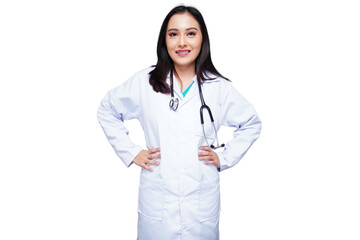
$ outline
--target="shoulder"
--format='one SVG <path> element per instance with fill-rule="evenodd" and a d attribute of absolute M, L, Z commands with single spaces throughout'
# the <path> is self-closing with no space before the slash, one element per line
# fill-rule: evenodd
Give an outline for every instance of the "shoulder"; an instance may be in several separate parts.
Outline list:
<path fill-rule="evenodd" d="M 215 79 L 211 80 L 204 81 L 202 85 L 206 88 L 210 89 L 215 92 L 218 92 L 219 96 L 220 102 L 225 102 L 231 100 L 232 100 L 240 102 L 245 102 L 247 101 L 234 85 L 232 81 L 230 79 L 230 81 L 222 77 L 217 76 L 210 74 L 207 76 Z"/>
<path fill-rule="evenodd" d="M 222 77 L 206 72 L 205 75 L 206 78 L 209 78 L 209 80 L 203 81 L 202 84 L 204 86 L 208 85 L 212 87 L 216 87 L 221 89 L 222 90 L 228 89 L 233 87 L 232 82 Z"/>

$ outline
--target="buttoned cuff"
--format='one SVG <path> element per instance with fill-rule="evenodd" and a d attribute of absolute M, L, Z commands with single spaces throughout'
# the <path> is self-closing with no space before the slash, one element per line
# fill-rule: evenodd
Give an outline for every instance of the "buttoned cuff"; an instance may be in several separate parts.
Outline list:
<path fill-rule="evenodd" d="M 120 157 L 122 161 L 123 161 L 126 166 L 126 167 L 130 167 L 132 165 L 133 161 L 135 158 L 139 153 L 139 152 L 143 150 L 144 149 L 140 146 L 136 145 L 130 149 L 125 153 L 122 153 Z"/>
<path fill-rule="evenodd" d="M 218 172 L 220 172 L 228 168 L 225 164 L 226 161 L 222 153 L 223 152 L 221 152 L 217 153 L 217 154 L 219 158 L 220 164 L 220 168 L 217 168 Z"/>
<path fill-rule="evenodd" d="M 222 152 L 218 152 L 217 154 L 219 158 L 220 164 L 220 168 L 217 168 L 219 173 L 220 172 L 223 170 L 223 165 L 221 165 L 225 162 L 224 155 L 223 157 Z"/>

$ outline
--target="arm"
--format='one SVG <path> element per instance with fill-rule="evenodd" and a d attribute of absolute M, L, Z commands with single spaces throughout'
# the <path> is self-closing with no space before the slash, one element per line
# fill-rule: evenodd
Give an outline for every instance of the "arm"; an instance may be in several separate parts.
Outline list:
<path fill-rule="evenodd" d="M 118 87 L 110 90 L 102 101 L 97 112 L 97 118 L 108 140 L 117 154 L 127 167 L 131 165 L 133 160 L 143 148 L 134 144 L 128 136 L 129 133 L 124 124 L 124 120 L 127 120 L 140 117 L 141 110 L 140 103 L 140 81 L 134 76 Z"/>
<path fill-rule="evenodd" d="M 224 95 L 221 106 L 222 125 L 236 128 L 233 133 L 233 139 L 226 143 L 224 150 L 218 154 L 220 162 L 220 167 L 217 171 L 222 171 L 236 165 L 259 136 L 261 131 L 261 122 L 254 108 L 229 82 L 225 82 L 225 88 L 223 91 Z"/>

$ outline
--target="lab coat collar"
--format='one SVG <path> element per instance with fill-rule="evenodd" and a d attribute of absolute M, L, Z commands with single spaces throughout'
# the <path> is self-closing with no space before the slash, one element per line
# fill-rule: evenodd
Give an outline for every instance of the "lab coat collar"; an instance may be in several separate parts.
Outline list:
<path fill-rule="evenodd" d="M 176 96 L 181 101 L 183 101 L 183 103 L 180 102 L 180 105 L 184 104 L 186 102 L 195 96 L 198 95 L 198 87 L 196 75 L 195 75 L 193 79 L 194 83 L 189 90 L 185 97 L 184 98 L 179 84 L 175 76 L 173 76 L 174 92 L 174 96 Z M 170 74 L 168 74 L 166 81 L 170 87 Z"/>
<path fill-rule="evenodd" d="M 209 72 L 206 72 L 205 74 L 205 78 L 215 78 L 212 80 L 202 81 L 202 84 L 206 83 L 209 84 L 207 83 L 217 82 L 219 81 L 219 77 L 218 77 L 215 75 Z M 166 81 L 168 84 L 169 86 L 170 84 L 170 71 L 167 75 Z M 196 76 L 195 76 L 193 80 L 196 80 Z M 175 76 L 174 77 L 175 79 Z"/>
<path fill-rule="evenodd" d="M 216 82 L 219 82 L 220 78 L 215 75 L 209 72 L 207 72 L 203 75 L 205 75 L 205 78 L 210 78 L 214 80 L 212 80 L 202 81 L 202 84 L 208 84 Z"/>
<path fill-rule="evenodd" d="M 176 79 L 175 75 L 174 77 L 173 75 L 174 92 L 174 97 L 180 98 L 178 99 L 181 100 L 183 99 L 182 93 L 180 87 L 177 82 Z M 166 80 L 166 81 L 170 88 L 171 85 L 170 84 L 170 74 L 169 72 Z"/>
<path fill-rule="evenodd" d="M 179 100 L 179 108 L 180 108 L 190 100 L 195 97 L 199 97 L 199 92 L 197 80 L 197 78 L 195 75 L 193 79 L 194 83 L 189 90 L 185 97 L 184 98 L 181 89 L 175 76 L 173 76 L 174 92 L 174 97 L 177 97 Z M 169 86 L 170 86 L 170 74 L 168 74 L 166 81 Z"/>
<path fill-rule="evenodd" d="M 174 85 L 174 97 L 178 98 L 179 100 L 179 108 L 180 108 L 190 100 L 195 97 L 199 97 L 199 87 L 197 81 L 197 76 L 195 75 L 193 79 L 193 81 L 195 81 L 193 85 L 189 90 L 185 97 L 183 97 L 182 92 L 177 80 L 176 79 L 175 75 L 173 75 Z M 204 86 L 215 82 L 219 82 L 220 81 L 219 77 L 215 76 L 215 75 L 208 72 L 207 71 L 205 77 L 208 78 L 214 78 L 214 80 L 212 80 L 202 81 L 201 85 Z M 170 71 L 167 76 L 167 77 L 166 81 L 170 88 Z"/>

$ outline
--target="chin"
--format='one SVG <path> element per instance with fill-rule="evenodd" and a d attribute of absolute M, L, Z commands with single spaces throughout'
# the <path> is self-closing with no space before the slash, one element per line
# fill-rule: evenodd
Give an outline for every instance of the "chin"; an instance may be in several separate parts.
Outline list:
<path fill-rule="evenodd" d="M 174 64 L 180 66 L 189 66 L 193 65 L 195 61 L 174 61 Z"/>

